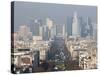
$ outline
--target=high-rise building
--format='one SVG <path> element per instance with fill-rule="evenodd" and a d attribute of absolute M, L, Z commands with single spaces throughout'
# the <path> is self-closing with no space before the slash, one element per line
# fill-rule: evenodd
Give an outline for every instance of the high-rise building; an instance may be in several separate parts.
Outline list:
<path fill-rule="evenodd" d="M 84 21 L 83 17 L 79 17 L 79 21 L 80 29 L 80 36 L 82 37 L 86 37 L 87 33 L 86 28 L 86 23 Z"/>
<path fill-rule="evenodd" d="M 65 25 L 65 29 L 66 33 L 70 36 L 72 35 L 72 17 L 67 17 L 67 24 Z"/>
<path fill-rule="evenodd" d="M 53 25 L 52 29 L 51 30 L 51 38 L 55 38 L 53 37 L 56 36 L 56 25 Z"/>
<path fill-rule="evenodd" d="M 80 30 L 79 25 L 77 12 L 74 12 L 73 20 L 72 25 L 72 36 L 76 36 L 74 37 L 80 36 Z"/>
<path fill-rule="evenodd" d="M 43 40 L 49 40 L 50 36 L 49 38 L 49 30 L 46 24 L 45 26 L 44 24 L 43 29 Z"/>
<path fill-rule="evenodd" d="M 86 25 L 87 27 L 87 35 L 91 37 L 93 36 L 93 28 L 91 18 L 87 17 Z"/>
<path fill-rule="evenodd" d="M 97 40 L 97 24 L 95 23 L 93 23 L 93 38 Z"/>
<path fill-rule="evenodd" d="M 46 26 L 47 24 L 49 31 L 51 29 L 53 25 L 53 21 L 51 19 L 47 18 L 46 21 Z"/>
<path fill-rule="evenodd" d="M 63 27 L 64 29 L 63 24 L 59 24 L 57 25 L 56 26 L 56 35 L 63 35 Z"/>
<path fill-rule="evenodd" d="M 42 37 L 44 41 L 45 39 L 45 35 L 46 31 L 46 27 L 45 24 L 42 28 L 43 34 L 42 32 Z"/>
<path fill-rule="evenodd" d="M 39 29 L 39 35 L 42 36 L 43 36 L 43 26 L 40 26 Z"/>
<path fill-rule="evenodd" d="M 47 29 L 49 40 L 51 37 L 51 30 L 53 27 L 53 21 L 51 19 L 47 18 L 46 20 L 46 24 L 48 28 Z"/>
<path fill-rule="evenodd" d="M 65 36 L 65 24 L 64 24 L 62 29 L 63 31 L 63 36 Z"/>
<path fill-rule="evenodd" d="M 33 19 L 35 20 L 31 20 L 30 25 L 30 29 L 34 37 L 35 36 L 39 36 L 40 34 L 40 26 L 44 25 L 43 24 L 41 19 Z"/>

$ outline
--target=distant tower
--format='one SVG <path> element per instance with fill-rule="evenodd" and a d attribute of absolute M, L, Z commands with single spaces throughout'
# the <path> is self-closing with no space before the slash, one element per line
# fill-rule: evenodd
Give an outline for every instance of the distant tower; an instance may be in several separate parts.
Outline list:
<path fill-rule="evenodd" d="M 53 25 L 53 21 L 51 19 L 47 18 L 46 20 L 46 24 L 47 24 L 49 31 L 51 29 Z"/>
<path fill-rule="evenodd" d="M 67 16 L 67 22 L 65 28 L 66 26 L 66 31 L 69 37 L 70 36 L 72 35 L 72 17 Z"/>
<path fill-rule="evenodd" d="M 48 36 L 50 40 L 51 37 L 51 30 L 53 26 L 53 21 L 51 19 L 47 18 L 46 20 L 46 24 L 48 28 Z"/>
<path fill-rule="evenodd" d="M 87 32 L 87 36 L 91 36 L 92 38 L 93 34 L 93 28 L 91 18 L 87 17 L 87 22 L 86 26 Z"/>
<path fill-rule="evenodd" d="M 31 19 L 30 24 L 30 31 L 32 32 L 33 36 L 39 36 L 40 34 L 40 28 L 41 30 L 40 26 L 44 25 L 43 24 L 41 19 Z"/>
<path fill-rule="evenodd" d="M 76 36 L 75 37 L 80 35 L 79 25 L 78 20 L 77 12 L 74 12 L 73 20 L 72 25 L 72 36 Z"/>
<path fill-rule="evenodd" d="M 65 36 L 65 23 L 63 26 L 63 36 Z"/>
<path fill-rule="evenodd" d="M 97 40 L 97 24 L 95 23 L 93 23 L 93 38 Z"/>
<path fill-rule="evenodd" d="M 82 37 L 86 37 L 87 32 L 86 29 L 86 23 L 84 21 L 83 17 L 79 17 L 79 21 L 80 29 L 80 36 Z"/>
<path fill-rule="evenodd" d="M 39 28 L 39 32 L 40 36 L 44 37 L 43 36 L 43 26 L 40 26 Z"/>
<path fill-rule="evenodd" d="M 51 28 L 51 38 L 55 38 L 53 37 L 56 36 L 56 25 L 52 25 L 54 26 Z"/>

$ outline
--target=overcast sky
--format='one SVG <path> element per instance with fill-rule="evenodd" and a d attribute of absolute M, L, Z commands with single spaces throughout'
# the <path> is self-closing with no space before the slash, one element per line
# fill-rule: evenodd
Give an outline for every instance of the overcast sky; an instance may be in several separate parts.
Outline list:
<path fill-rule="evenodd" d="M 68 22 L 66 21 L 68 16 L 71 17 L 72 17 L 74 12 L 77 12 L 78 16 L 82 16 L 83 18 L 90 17 L 94 23 L 95 22 L 97 21 L 97 7 L 95 6 L 85 6 L 75 5 L 59 4 L 50 4 L 42 3 L 26 2 L 15 2 L 14 15 L 14 29 L 15 31 L 18 30 L 19 26 L 24 25 L 29 25 L 30 23 L 30 21 L 31 19 L 40 18 L 40 19 L 51 18 L 55 23 L 60 24 L 65 24 Z"/>

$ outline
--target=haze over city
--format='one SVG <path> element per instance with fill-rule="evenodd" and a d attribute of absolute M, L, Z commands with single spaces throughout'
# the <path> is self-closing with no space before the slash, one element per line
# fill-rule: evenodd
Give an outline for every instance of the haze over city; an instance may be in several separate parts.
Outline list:
<path fill-rule="evenodd" d="M 20 25 L 30 25 L 30 20 L 35 19 L 39 19 L 46 20 L 44 19 L 48 18 L 52 19 L 56 24 L 66 24 L 67 22 L 67 17 L 73 17 L 73 13 L 76 12 L 77 12 L 78 16 L 79 17 L 83 17 L 86 21 L 86 17 L 90 17 L 94 23 L 97 23 L 97 7 L 93 6 L 89 6 L 73 5 L 69 5 L 63 4 L 65 5 L 61 4 L 54 4 L 46 3 L 48 4 L 44 3 L 39 3 L 23 2 L 15 2 L 14 13 L 15 11 L 14 16 L 14 30 L 17 31 Z"/>

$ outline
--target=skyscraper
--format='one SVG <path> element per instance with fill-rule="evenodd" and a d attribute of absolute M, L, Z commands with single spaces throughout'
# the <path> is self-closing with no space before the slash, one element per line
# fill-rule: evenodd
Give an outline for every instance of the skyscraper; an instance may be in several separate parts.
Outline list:
<path fill-rule="evenodd" d="M 74 37 L 80 36 L 80 32 L 78 19 L 77 12 L 74 12 L 73 20 L 72 25 L 72 36 L 76 36 Z"/>
<path fill-rule="evenodd" d="M 52 37 L 53 39 L 56 34 L 56 25 L 53 25 L 52 29 L 51 30 L 51 39 Z"/>
<path fill-rule="evenodd" d="M 91 18 L 87 17 L 86 25 L 87 27 L 87 35 L 92 37 L 93 35 L 93 27 L 92 23 Z"/>
<path fill-rule="evenodd" d="M 94 39 L 98 40 L 97 39 L 97 24 L 95 23 L 93 23 L 93 35 Z"/>
<path fill-rule="evenodd" d="M 40 26 L 39 29 L 39 35 L 42 36 L 43 36 L 43 26 Z"/>
<path fill-rule="evenodd" d="M 48 28 L 48 36 L 50 40 L 51 37 L 51 30 L 53 27 L 53 21 L 51 19 L 47 18 L 46 20 L 46 24 Z"/>
<path fill-rule="evenodd" d="M 80 36 L 82 37 L 86 37 L 87 35 L 86 27 L 86 23 L 84 21 L 83 17 L 79 17 L 79 21 L 80 29 Z"/>
<path fill-rule="evenodd" d="M 34 37 L 35 36 L 39 36 L 40 35 L 40 31 L 38 30 L 40 30 L 40 26 L 44 25 L 42 24 L 42 20 L 40 19 L 33 19 L 35 20 L 31 20 L 30 25 L 30 29 Z"/>
<path fill-rule="evenodd" d="M 64 24 L 62 29 L 63 31 L 63 36 L 65 36 L 65 24 Z"/>
<path fill-rule="evenodd" d="M 46 24 L 45 26 L 44 24 L 43 29 L 43 34 L 42 32 L 43 36 L 43 40 L 49 40 L 49 30 Z"/>
<path fill-rule="evenodd" d="M 63 35 L 65 30 L 65 26 L 63 24 L 59 24 L 57 25 L 56 26 L 56 35 Z"/>
<path fill-rule="evenodd" d="M 53 25 L 53 21 L 51 19 L 47 18 L 46 20 L 46 24 L 47 24 L 49 31 L 51 29 Z"/>
<path fill-rule="evenodd" d="M 67 15 L 67 24 L 65 26 L 66 33 L 70 36 L 72 35 L 72 17 L 68 17 Z"/>

